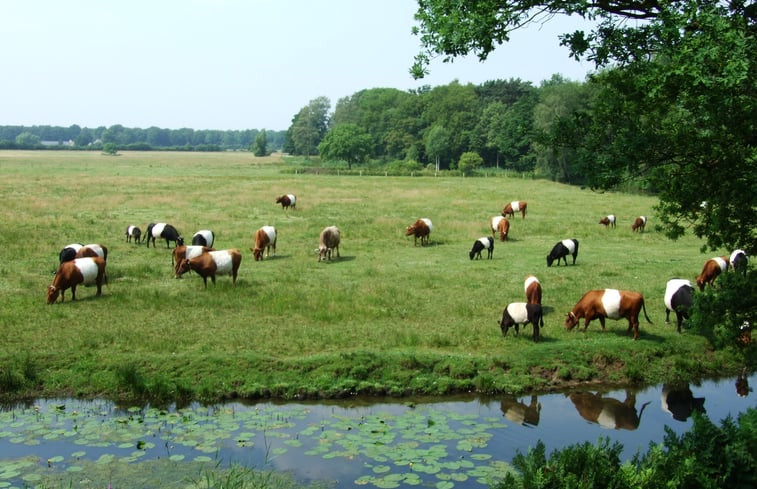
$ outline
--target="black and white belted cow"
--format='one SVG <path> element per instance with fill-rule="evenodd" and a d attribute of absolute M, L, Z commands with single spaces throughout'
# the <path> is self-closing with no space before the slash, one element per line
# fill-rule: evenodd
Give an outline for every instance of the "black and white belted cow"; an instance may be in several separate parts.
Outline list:
<path fill-rule="evenodd" d="M 197 246 L 213 247 L 214 243 L 214 235 L 213 231 L 207 229 L 198 231 L 192 236 L 192 240 L 191 244 Z"/>
<path fill-rule="evenodd" d="M 156 247 L 156 238 L 162 238 L 166 240 L 167 248 L 170 248 L 170 241 L 174 242 L 176 246 L 183 244 L 183 239 L 175 227 L 166 223 L 150 223 L 147 228 L 147 235 L 146 242 L 148 248 L 151 241 L 152 241 L 153 247 Z"/>
<path fill-rule="evenodd" d="M 577 239 L 565 239 L 555 244 L 555 245 L 547 256 L 547 266 L 550 267 L 556 259 L 559 267 L 561 258 L 567 267 L 567 256 L 572 254 L 573 260 L 573 264 L 575 265 L 576 258 L 578 253 L 579 243 Z"/>
<path fill-rule="evenodd" d="M 664 302 L 666 309 L 666 318 L 665 322 L 669 324 L 669 315 L 671 311 L 675 312 L 677 319 L 677 332 L 681 334 L 681 326 L 684 318 L 688 319 L 690 310 L 693 304 L 694 288 L 689 280 L 685 279 L 672 279 L 667 282 L 664 298 Z"/>
<path fill-rule="evenodd" d="M 474 241 L 472 248 L 469 253 L 469 256 L 472 261 L 474 258 L 481 259 L 482 257 L 482 251 L 487 249 L 487 258 L 492 259 L 493 255 L 493 251 L 494 239 L 489 236 L 485 236 L 487 237 L 482 237 Z"/>
<path fill-rule="evenodd" d="M 507 305 L 503 311 L 500 326 L 503 336 L 506 336 L 510 327 L 514 326 L 516 335 L 519 333 L 519 326 L 531 323 L 533 328 L 533 341 L 538 342 L 540 337 L 539 328 L 544 326 L 542 306 L 539 304 L 531 304 L 523 302 L 515 302 Z"/>

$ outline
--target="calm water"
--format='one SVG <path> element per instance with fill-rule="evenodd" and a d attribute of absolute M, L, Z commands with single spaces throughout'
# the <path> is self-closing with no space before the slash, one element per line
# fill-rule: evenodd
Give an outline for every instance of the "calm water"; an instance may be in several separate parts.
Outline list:
<path fill-rule="evenodd" d="M 663 441 L 665 425 L 680 433 L 690 430 L 692 410 L 704 411 L 716 425 L 728 415 L 735 417 L 750 407 L 757 407 L 757 397 L 751 388 L 757 385 L 757 373 L 742 379 L 725 379 L 671 389 L 667 386 L 605 392 L 588 391 L 521 397 L 457 397 L 440 400 L 356 400 L 322 403 L 192 405 L 163 410 L 149 407 L 125 409 L 105 401 L 50 400 L 5 408 L 0 414 L 0 486 L 33 482 L 39 470 L 79 471 L 85 462 L 139 464 L 147 460 L 168 459 L 177 462 L 236 463 L 255 468 L 269 467 L 294 473 L 299 480 L 331 480 L 336 487 L 394 487 L 412 485 L 448 487 L 487 487 L 519 450 L 524 453 L 542 439 L 548 452 L 564 446 L 607 437 L 624 445 L 625 459 L 647 449 L 650 443 Z M 35 461 L 20 469 L 2 470 L 19 459 Z"/>

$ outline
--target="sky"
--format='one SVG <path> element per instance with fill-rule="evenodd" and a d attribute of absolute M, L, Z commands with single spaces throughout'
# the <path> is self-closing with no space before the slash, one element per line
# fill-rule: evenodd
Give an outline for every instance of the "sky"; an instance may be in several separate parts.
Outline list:
<path fill-rule="evenodd" d="M 118 1 L 86 0 L 5 0 L 0 7 L 0 44 L 2 48 L 0 83 L 0 125 L 109 126 L 237 130 L 250 129 L 287 130 L 296 112 L 321 95 L 330 99 L 332 111 L 338 100 L 368 88 L 414 89 L 424 85 L 441 86 L 456 80 L 463 84 L 515 78 L 537 84 L 557 73 L 580 82 L 592 69 L 591 63 L 571 60 L 567 48 L 559 46 L 558 34 L 587 26 L 581 19 L 558 17 L 549 22 L 513 33 L 511 41 L 501 46 L 483 63 L 474 56 L 449 63 L 432 62 L 430 76 L 415 81 L 408 71 L 420 49 L 420 39 L 411 33 L 418 4 L 412 0 L 142 0 Z"/>

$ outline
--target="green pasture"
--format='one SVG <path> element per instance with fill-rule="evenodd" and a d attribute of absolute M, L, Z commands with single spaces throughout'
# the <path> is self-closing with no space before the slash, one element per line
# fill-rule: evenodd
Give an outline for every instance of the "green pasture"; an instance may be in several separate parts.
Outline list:
<path fill-rule="evenodd" d="M 590 191 L 546 181 L 511 177 L 419 177 L 335 176 L 293 173 L 288 162 L 278 157 L 258 158 L 249 153 L 190 153 L 128 152 L 112 157 L 93 152 L 36 152 L 0 151 L 1 243 L 0 388 L 4 396 L 104 396 L 113 398 L 204 399 L 392 394 L 550 390 L 578 382 L 629 383 L 684 379 L 733 372 L 738 367 L 729 355 L 711 351 L 704 339 L 664 322 L 663 291 L 669 277 L 695 278 L 709 254 L 701 254 L 702 241 L 690 236 L 673 243 L 655 230 L 654 197 Z M 187 238 L 202 228 L 216 232 L 216 249 L 237 248 L 244 252 L 236 288 L 225 275 L 206 288 L 195 273 L 175 280 L 165 240 L 155 248 L 126 243 L 124 233 L 129 224 L 145 229 L 150 222 L 170 222 Z M 627 323 L 610 321 L 604 335 L 595 321 L 586 333 L 564 330 L 564 315 L 586 290 L 605 287 L 642 291 L 652 324 L 642 321 L 639 341 L 626 334 Z M 93 288 L 79 288 L 76 301 L 46 305 L 45 298 L 62 247 L 73 242 L 107 245 L 109 282 L 98 299 Z M 498 323 L 506 303 L 524 300 L 523 279 L 533 273 L 542 281 L 546 314 L 541 343 L 532 343 L 530 326 L 518 337 L 501 335 Z M 496 241 L 493 260 L 468 260 L 473 240 L 490 234 L 487 220 L 500 212 L 507 201 L 528 200 L 528 216 L 512 218 L 509 243 Z M 321 228 L 334 224 L 342 229 L 341 259 L 319 264 L 315 251 Z M 272 224 L 279 232 L 277 255 L 256 263 L 250 250 L 255 229 Z M 545 257 L 554 244 L 565 237 L 581 242 L 576 266 L 546 266 Z M 403 229 L 419 217 L 429 217 L 435 224 L 428 247 L 415 246 Z M 298 195 L 297 209 L 285 211 L 273 201 L 284 192 Z M 630 232 L 631 221 L 641 213 L 650 217 L 645 234 Z M 618 228 L 608 230 L 597 221 L 610 212 L 618 217 Z"/>

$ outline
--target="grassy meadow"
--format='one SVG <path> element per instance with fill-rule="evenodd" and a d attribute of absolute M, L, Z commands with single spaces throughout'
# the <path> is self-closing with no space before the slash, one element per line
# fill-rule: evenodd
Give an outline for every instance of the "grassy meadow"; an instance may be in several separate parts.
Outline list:
<path fill-rule="evenodd" d="M 4 397 L 51 396 L 217 400 L 234 397 L 332 397 L 356 394 L 442 394 L 455 391 L 504 392 L 544 391 L 584 382 L 617 384 L 666 381 L 733 372 L 738 367 L 727 353 L 711 352 L 704 339 L 664 322 L 663 291 L 669 277 L 695 278 L 709 254 L 700 253 L 701 241 L 691 236 L 672 243 L 655 229 L 654 197 L 613 193 L 598 193 L 546 181 L 503 177 L 371 177 L 292 174 L 281 157 L 257 158 L 249 153 L 190 153 L 126 152 L 114 157 L 92 152 L 2 151 L 0 155 L 2 206 L 0 285 L 3 305 L 0 315 L 0 389 Z M 149 222 L 170 222 L 189 240 L 195 231 L 207 228 L 216 232 L 216 249 L 237 248 L 244 252 L 236 288 L 227 275 L 205 288 L 196 273 L 175 280 L 165 240 L 154 248 L 125 242 L 125 227 L 136 224 L 145 232 Z M 586 290 L 605 287 L 637 290 L 645 294 L 647 311 L 654 324 L 642 320 L 638 342 L 626 334 L 626 321 L 609 321 L 605 335 L 595 320 L 586 333 L 564 330 L 564 315 Z M 72 242 L 104 244 L 109 250 L 107 270 L 109 282 L 98 299 L 93 288 L 79 288 L 76 301 L 46 305 L 46 287 L 51 283 L 61 248 Z M 531 327 L 503 339 L 498 322 L 507 303 L 524 300 L 523 279 L 533 273 L 542 281 L 546 314 L 541 343 L 531 342 Z M 528 217 L 511 219 L 510 242 L 495 242 L 494 260 L 468 260 L 473 240 L 489 234 L 488 220 L 515 199 L 528 200 Z M 321 228 L 334 224 L 342 229 L 341 259 L 319 264 L 315 251 Z M 250 250 L 255 229 L 272 224 L 279 232 L 277 256 L 255 263 Z M 581 242 L 576 266 L 546 266 L 545 256 L 558 240 L 575 237 Z M 434 221 L 429 247 L 415 246 L 403 229 L 421 216 Z M 297 210 L 283 211 L 274 199 L 285 192 L 298 195 Z M 645 234 L 631 233 L 631 221 L 641 213 L 650 217 Z M 618 215 L 618 228 L 608 230 L 597 221 L 609 212 Z"/>

